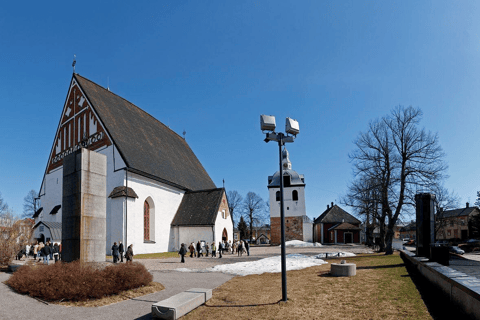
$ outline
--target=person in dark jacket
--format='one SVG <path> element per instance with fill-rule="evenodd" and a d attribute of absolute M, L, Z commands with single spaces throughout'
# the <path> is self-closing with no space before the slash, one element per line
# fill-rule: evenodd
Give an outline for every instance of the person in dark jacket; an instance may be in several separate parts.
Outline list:
<path fill-rule="evenodd" d="M 112 247 L 112 253 L 113 259 L 113 263 L 117 263 L 118 259 L 119 252 L 119 248 L 116 242 L 114 242 L 114 245 Z"/>
<path fill-rule="evenodd" d="M 219 254 L 219 258 L 223 258 L 222 257 L 223 250 L 222 243 L 220 240 L 218 247 Z"/>
<path fill-rule="evenodd" d="M 248 240 L 246 240 L 244 241 L 246 252 L 247 250 L 247 256 L 249 256 L 249 250 L 250 246 Z"/>
<path fill-rule="evenodd" d="M 119 248 L 120 258 L 120 262 L 123 262 L 124 250 L 124 246 L 122 242 L 120 240 L 119 243 Z"/>
<path fill-rule="evenodd" d="M 58 243 L 55 243 L 53 247 L 53 254 L 55 261 L 55 263 L 58 262 L 59 258 L 59 247 Z"/>
<path fill-rule="evenodd" d="M 186 247 L 185 249 L 185 244 L 183 243 L 182 242 L 181 247 L 178 254 L 181 256 L 181 263 L 185 263 L 184 257 L 187 252 Z"/>
<path fill-rule="evenodd" d="M 43 258 L 43 263 L 48 265 L 49 263 L 49 258 L 51 251 L 49 244 L 47 243 L 41 250 L 41 251 Z"/>
<path fill-rule="evenodd" d="M 197 252 L 197 258 L 199 258 L 201 254 L 200 251 L 201 253 L 201 246 L 200 241 L 198 241 L 196 246 Z"/>
<path fill-rule="evenodd" d="M 53 243 L 49 241 L 50 251 L 50 260 L 53 260 L 53 256 L 54 250 Z"/>
<path fill-rule="evenodd" d="M 128 262 L 132 262 L 133 260 L 134 253 L 133 252 L 133 244 L 132 244 L 129 246 L 128 247 L 125 255 L 127 263 Z"/>

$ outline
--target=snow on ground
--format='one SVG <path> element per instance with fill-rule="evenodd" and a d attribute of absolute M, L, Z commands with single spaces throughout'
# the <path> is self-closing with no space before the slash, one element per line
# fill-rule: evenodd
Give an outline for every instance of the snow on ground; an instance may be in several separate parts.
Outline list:
<path fill-rule="evenodd" d="M 281 272 L 281 256 L 275 256 L 273 257 L 265 258 L 260 260 L 248 262 L 241 262 L 230 264 L 218 265 L 214 267 L 201 270 L 196 270 L 184 268 L 175 269 L 176 271 L 185 272 L 221 272 L 229 274 L 242 276 L 254 274 L 271 273 Z M 288 254 L 286 257 L 286 265 L 287 271 L 292 270 L 298 270 L 317 265 L 325 264 L 328 263 L 314 256 L 308 256 L 300 254 Z"/>
<path fill-rule="evenodd" d="M 321 246 L 323 245 L 317 242 L 315 243 L 310 242 L 306 242 L 298 240 L 292 240 L 290 241 L 286 241 L 285 244 L 286 247 L 316 247 Z"/>
<path fill-rule="evenodd" d="M 347 252 L 324 252 L 326 253 L 321 253 L 316 256 L 314 256 L 318 259 L 330 258 L 337 257 L 352 257 L 357 256 L 353 253 Z"/>

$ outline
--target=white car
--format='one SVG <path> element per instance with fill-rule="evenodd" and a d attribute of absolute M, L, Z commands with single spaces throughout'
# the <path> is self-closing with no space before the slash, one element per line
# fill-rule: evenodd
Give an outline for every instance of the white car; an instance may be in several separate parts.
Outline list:
<path fill-rule="evenodd" d="M 451 246 L 449 249 L 450 252 L 457 254 L 463 255 L 465 252 L 465 251 L 461 249 L 457 246 Z"/>

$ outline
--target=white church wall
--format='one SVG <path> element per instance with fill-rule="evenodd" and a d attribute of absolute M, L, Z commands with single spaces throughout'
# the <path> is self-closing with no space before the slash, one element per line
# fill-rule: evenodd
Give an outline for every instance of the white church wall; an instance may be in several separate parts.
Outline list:
<path fill-rule="evenodd" d="M 46 174 L 40 195 L 41 206 L 43 209 L 38 218 L 35 222 L 42 221 L 57 222 L 61 222 L 62 208 L 55 214 L 50 214 L 51 210 L 58 205 L 62 205 L 63 170 L 61 166 L 59 169 L 54 170 L 48 174 Z"/>
<path fill-rule="evenodd" d="M 191 242 L 197 243 L 199 241 L 204 241 L 210 244 L 213 242 L 213 231 L 212 226 L 201 226 L 203 227 L 198 226 L 192 227 L 181 226 L 176 228 L 179 230 L 178 237 L 179 240 L 175 247 L 172 251 L 178 251 L 180 247 L 181 243 L 185 243 L 187 248 Z"/>
<path fill-rule="evenodd" d="M 217 214 L 217 217 L 215 223 L 215 241 L 217 246 L 219 245 L 218 244 L 222 239 L 223 230 L 226 229 L 227 231 L 227 236 L 229 241 L 230 239 L 233 243 L 233 223 L 231 218 L 228 214 L 225 218 L 223 214 L 220 210 Z"/>
<path fill-rule="evenodd" d="M 127 234 L 128 244 L 134 243 L 135 253 L 143 253 L 166 252 L 173 249 L 174 245 L 169 245 L 171 242 L 171 228 L 170 224 L 174 217 L 184 195 L 184 191 L 180 190 L 159 182 L 129 172 L 128 177 L 128 186 L 135 191 L 139 198 L 134 201 L 128 203 L 128 214 L 127 221 L 128 227 Z M 150 231 L 151 237 L 155 241 L 147 242 L 144 241 L 144 201 L 151 198 L 150 208 L 154 210 L 154 218 L 151 219 L 151 227 Z"/>

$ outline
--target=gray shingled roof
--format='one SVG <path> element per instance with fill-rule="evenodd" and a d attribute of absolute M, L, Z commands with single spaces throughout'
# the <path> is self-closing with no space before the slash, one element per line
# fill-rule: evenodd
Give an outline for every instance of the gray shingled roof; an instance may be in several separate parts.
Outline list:
<path fill-rule="evenodd" d="M 477 207 L 466 207 L 468 208 L 463 208 L 451 210 L 447 210 L 443 211 L 443 213 L 438 216 L 441 218 L 447 218 L 464 216 L 468 216 L 474 211 L 480 212 Z"/>
<path fill-rule="evenodd" d="M 215 185 L 202 165 L 184 139 L 152 116 L 128 101 L 78 74 L 73 74 L 87 97 L 126 163 L 129 169 L 140 174 L 145 174 L 163 182 L 187 190 L 203 190 L 215 188 Z"/>
<path fill-rule="evenodd" d="M 134 190 L 132 188 L 123 186 L 119 186 L 114 188 L 108 197 L 110 198 L 114 198 L 125 197 L 127 194 L 128 192 L 128 197 L 133 198 L 138 198 L 138 196 Z"/>
<path fill-rule="evenodd" d="M 352 224 L 360 224 L 361 222 L 350 214 L 338 206 L 336 205 L 332 205 L 334 206 L 330 207 L 326 210 L 316 219 L 314 221 L 315 224 L 320 223 L 340 223 L 344 222 Z"/>
<path fill-rule="evenodd" d="M 183 226 L 206 225 L 214 225 L 224 192 L 223 188 L 214 189 L 194 192 L 187 192 L 184 196 L 175 216 L 171 224 L 173 226 Z"/>
<path fill-rule="evenodd" d="M 58 222 L 43 221 L 39 221 L 34 227 L 35 228 L 37 228 L 38 225 L 43 224 L 49 229 L 52 236 L 52 240 L 57 240 L 62 239 L 62 223 Z"/>

